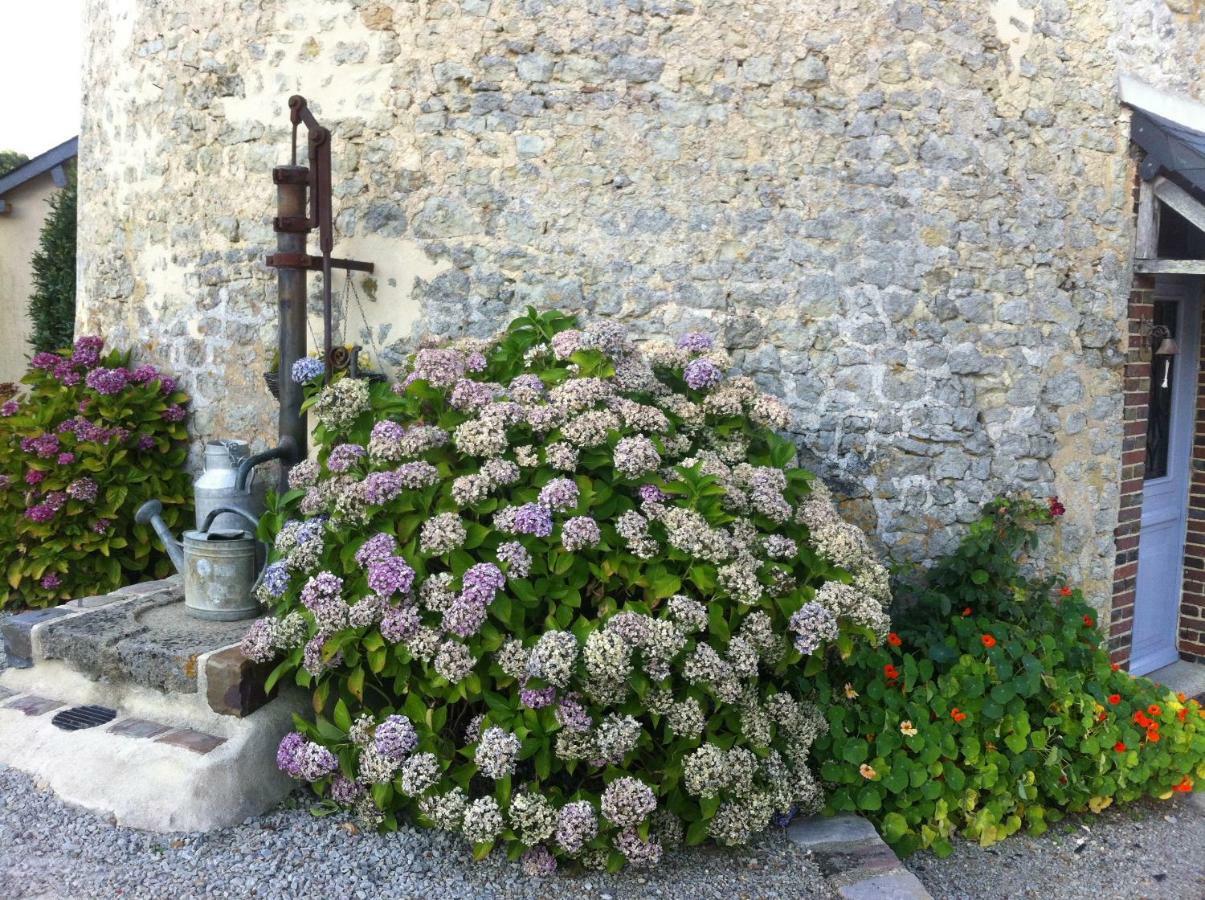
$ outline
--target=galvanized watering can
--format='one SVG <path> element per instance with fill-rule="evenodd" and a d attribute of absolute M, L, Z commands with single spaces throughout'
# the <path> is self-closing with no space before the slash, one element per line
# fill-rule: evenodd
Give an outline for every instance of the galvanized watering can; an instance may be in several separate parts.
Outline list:
<path fill-rule="evenodd" d="M 261 611 L 254 594 L 266 560 L 267 547 L 254 536 L 259 522 L 244 510 L 231 507 L 218 507 L 210 510 L 198 530 L 184 532 L 182 542 L 176 541 L 162 518 L 163 505 L 159 500 L 150 500 L 143 504 L 134 515 L 137 522 L 151 525 L 164 544 L 173 564 L 183 577 L 185 609 L 191 615 L 200 619 L 228 621 L 256 617 Z M 211 527 L 219 516 L 241 518 L 250 525 L 250 530 Z"/>

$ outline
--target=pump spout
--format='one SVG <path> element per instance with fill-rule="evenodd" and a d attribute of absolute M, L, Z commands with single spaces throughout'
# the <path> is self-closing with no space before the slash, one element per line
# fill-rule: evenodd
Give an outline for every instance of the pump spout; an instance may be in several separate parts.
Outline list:
<path fill-rule="evenodd" d="M 141 505 L 135 514 L 135 521 L 140 524 L 150 524 L 163 543 L 173 565 L 182 576 L 185 571 L 185 564 L 182 546 L 173 536 L 162 518 L 163 506 L 160 500 L 150 500 Z"/>
<path fill-rule="evenodd" d="M 236 489 L 240 491 L 246 491 L 250 474 L 255 467 L 273 459 L 279 459 L 283 462 L 292 465 L 300 461 L 298 449 L 296 442 L 291 435 L 284 435 L 277 446 L 268 450 L 248 457 L 241 461 L 238 467 L 236 478 Z"/>

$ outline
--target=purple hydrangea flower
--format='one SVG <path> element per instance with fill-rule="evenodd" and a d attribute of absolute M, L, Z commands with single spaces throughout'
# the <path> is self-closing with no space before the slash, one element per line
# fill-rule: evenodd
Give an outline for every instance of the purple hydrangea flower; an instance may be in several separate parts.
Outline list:
<path fill-rule="evenodd" d="M 320 360 L 307 356 L 296 359 L 291 368 L 291 378 L 295 384 L 306 384 L 325 374 L 325 364 Z"/>
<path fill-rule="evenodd" d="M 63 362 L 62 358 L 53 352 L 42 351 L 35 354 L 32 358 L 30 362 L 31 367 L 46 370 L 52 370 L 56 368 Z"/>
<path fill-rule="evenodd" d="M 96 501 L 98 494 L 98 483 L 93 479 L 88 477 L 84 477 L 75 480 L 70 483 L 66 489 L 67 494 L 73 498 L 84 502 L 91 503 Z"/>
<path fill-rule="evenodd" d="M 46 473 L 35 469 L 31 469 L 26 472 L 24 479 L 25 483 L 32 486 L 39 484 L 45 479 Z"/>
<path fill-rule="evenodd" d="M 557 868 L 557 861 L 544 845 L 538 845 L 526 851 L 521 858 L 521 864 L 524 874 L 530 877 L 541 877 L 553 874 Z"/>
<path fill-rule="evenodd" d="M 138 449 L 145 451 L 155 448 L 156 444 L 155 438 L 151 435 L 144 435 L 139 438 L 137 445 Z"/>
<path fill-rule="evenodd" d="M 342 589 L 342 579 L 329 572 L 323 571 L 310 578 L 301 591 L 301 600 L 304 605 L 313 612 L 326 601 L 339 597 Z"/>
<path fill-rule="evenodd" d="M 638 493 L 642 501 L 659 503 L 667 500 L 669 496 L 657 486 L 653 484 L 644 484 L 639 489 Z"/>
<path fill-rule="evenodd" d="M 162 413 L 162 417 L 166 422 L 177 423 L 183 421 L 186 416 L 186 410 L 181 405 L 171 405 Z"/>
<path fill-rule="evenodd" d="M 104 534 L 110 528 L 111 522 L 108 518 L 100 518 L 95 521 L 91 527 L 94 532 L 98 534 Z"/>
<path fill-rule="evenodd" d="M 19 408 L 19 403 L 15 400 L 10 400 L 1 405 L 0 406 L 0 416 L 6 417 L 10 417 L 18 412 Z"/>
<path fill-rule="evenodd" d="M 52 590 L 56 589 L 62 585 L 62 579 L 57 573 L 48 573 L 40 580 L 40 585 L 43 589 Z"/>
<path fill-rule="evenodd" d="M 56 461 L 58 465 L 63 466 L 71 465 L 76 459 L 75 454 L 70 452 L 62 452 L 57 456 Z"/>
<path fill-rule="evenodd" d="M 539 537 L 548 537 L 552 531 L 552 518 L 550 510 L 546 507 L 537 503 L 526 503 L 514 510 L 513 523 L 514 532 L 520 534 L 527 534 Z"/>
<path fill-rule="evenodd" d="M 714 340 L 711 336 L 701 332 L 688 332 L 680 337 L 677 342 L 677 348 L 693 352 L 704 352 L 711 349 L 714 345 Z"/>
<path fill-rule="evenodd" d="M 456 597 L 444 613 L 443 626 L 445 630 L 462 638 L 466 638 L 477 633 L 486 618 L 486 605 L 463 595 Z"/>
<path fill-rule="evenodd" d="M 383 617 L 379 627 L 382 635 L 386 641 L 396 644 L 413 637 L 417 632 L 420 626 L 420 621 L 418 613 L 414 605 L 389 610 Z"/>
<path fill-rule="evenodd" d="M 364 500 L 371 505 L 381 505 L 398 497 L 403 489 L 402 479 L 398 472 L 392 471 L 370 473 L 361 483 L 361 494 Z"/>
<path fill-rule="evenodd" d="M 104 342 L 100 336 L 83 336 L 75 341 L 71 362 L 75 365 L 83 367 L 94 367 L 99 361 Z"/>
<path fill-rule="evenodd" d="M 473 565 L 465 572 L 462 578 L 462 595 L 484 605 L 492 602 L 497 591 L 502 589 L 505 584 L 505 577 L 499 568 L 491 563 L 486 562 Z"/>
<path fill-rule="evenodd" d="M 365 789 L 355 781 L 338 774 L 333 778 L 330 788 L 330 797 L 336 802 L 349 807 L 365 794 Z"/>
<path fill-rule="evenodd" d="M 59 438 L 56 434 L 46 433 L 34 438 L 23 438 L 19 444 L 23 452 L 35 454 L 40 458 L 47 459 L 56 456 L 60 448 Z"/>
<path fill-rule="evenodd" d="M 487 367 L 488 361 L 484 354 L 479 351 L 475 351 L 467 355 L 465 362 L 465 367 L 468 372 L 481 372 Z"/>
<path fill-rule="evenodd" d="M 159 377 L 159 371 L 155 366 L 148 364 L 141 364 L 134 369 L 130 374 L 130 381 L 137 384 L 143 384 L 155 380 Z"/>
<path fill-rule="evenodd" d="M 46 504 L 37 504 L 26 509 L 25 514 L 27 518 L 36 523 L 43 523 L 49 521 L 55 514 L 57 510 Z"/>
<path fill-rule="evenodd" d="M 567 520 L 562 527 L 562 543 L 565 549 L 571 552 L 597 545 L 601 539 L 600 529 L 594 519 L 588 516 L 579 516 Z"/>
<path fill-rule="evenodd" d="M 539 496 L 539 503 L 553 510 L 563 511 L 575 507 L 579 501 L 579 490 L 575 482 L 568 478 L 561 477 L 552 479 L 541 489 Z"/>
<path fill-rule="evenodd" d="M 376 750 L 389 759 L 399 760 L 416 748 L 418 743 L 418 735 L 410 720 L 405 715 L 395 715 L 389 716 L 376 727 L 373 742 Z"/>
<path fill-rule="evenodd" d="M 126 369 L 119 367 L 117 368 L 98 368 L 90 371 L 85 380 L 87 386 L 102 395 L 111 396 L 119 393 L 127 387 L 129 374 Z"/>
<path fill-rule="evenodd" d="M 695 359 L 688 363 L 684 370 L 684 380 L 693 390 L 705 390 L 716 386 L 723 378 L 723 373 L 715 364 L 705 359 Z"/>
<path fill-rule="evenodd" d="M 352 443 L 347 443 L 336 446 L 331 452 L 327 461 L 327 466 L 330 471 L 336 473 L 341 473 L 346 471 L 365 455 L 365 451 L 362 446 Z"/>
<path fill-rule="evenodd" d="M 283 595 L 288 586 L 290 578 L 286 565 L 282 560 L 270 564 L 264 569 L 261 584 L 267 594 L 275 599 Z"/>
<path fill-rule="evenodd" d="M 392 535 L 385 533 L 379 533 L 368 539 L 356 552 L 355 559 L 358 565 L 364 567 L 373 562 L 392 556 L 397 550 L 396 538 Z"/>
<path fill-rule="evenodd" d="M 549 706 L 556 700 L 556 687 L 549 686 L 542 688 L 522 688 L 520 692 L 520 699 L 522 704 L 532 709 L 540 709 Z"/>
<path fill-rule="evenodd" d="M 391 556 L 368 563 L 367 578 L 369 588 L 382 597 L 390 597 L 397 593 L 404 594 L 409 592 L 414 582 L 415 572 L 401 557 Z"/>
<path fill-rule="evenodd" d="M 277 750 L 276 759 L 278 769 L 295 778 L 300 777 L 300 773 L 297 767 L 297 755 L 306 742 L 303 735 L 295 731 L 289 733 L 281 740 Z"/>

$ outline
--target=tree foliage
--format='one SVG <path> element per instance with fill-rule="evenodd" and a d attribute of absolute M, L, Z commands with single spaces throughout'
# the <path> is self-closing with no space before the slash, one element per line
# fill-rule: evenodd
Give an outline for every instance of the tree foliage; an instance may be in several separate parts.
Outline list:
<path fill-rule="evenodd" d="M 68 184 L 49 199 L 50 212 L 42 227 L 39 248 L 32 258 L 34 290 L 29 303 L 29 315 L 32 325 L 29 342 L 36 352 L 50 352 L 71 344 L 74 336 L 77 190 L 75 172 L 70 173 Z"/>

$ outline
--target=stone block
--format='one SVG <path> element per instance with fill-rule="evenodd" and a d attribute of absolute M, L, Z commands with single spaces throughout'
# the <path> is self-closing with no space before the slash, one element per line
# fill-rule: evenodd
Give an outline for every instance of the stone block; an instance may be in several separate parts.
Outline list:
<path fill-rule="evenodd" d="M 874 826 L 865 818 L 849 814 L 830 817 L 813 816 L 797 820 L 789 827 L 788 834 L 790 840 L 807 850 L 817 850 L 829 845 L 842 845 L 866 841 L 876 841 L 880 839 Z"/>
<path fill-rule="evenodd" d="M 837 896 L 850 900 L 929 900 L 931 896 L 916 876 L 906 869 L 900 867 L 895 870 L 840 886 L 836 890 Z"/>
<path fill-rule="evenodd" d="M 128 718 L 120 720 L 108 729 L 110 733 L 133 738 L 152 738 L 157 737 L 171 730 L 170 726 L 161 723 L 139 718 Z"/>
<path fill-rule="evenodd" d="M 211 709 L 220 714 L 239 717 L 245 717 L 266 704 L 275 696 L 275 689 L 270 695 L 264 688 L 266 680 L 274 667 L 272 663 L 257 663 L 247 658 L 238 647 L 234 646 L 210 654 L 205 662 L 206 699 Z"/>
<path fill-rule="evenodd" d="M 31 610 L 12 616 L 3 623 L 2 631 L 4 651 L 9 665 L 15 668 L 27 668 L 33 665 L 32 631 L 35 626 L 70 614 L 71 610 L 60 607 L 51 609 Z"/>
<path fill-rule="evenodd" d="M 226 742 L 224 738 L 187 728 L 173 730 L 155 739 L 157 743 L 167 744 L 183 748 L 202 755 L 207 754 Z"/>
<path fill-rule="evenodd" d="M 6 708 L 19 710 L 27 716 L 39 716 L 63 706 L 63 703 L 52 699 L 26 693 L 4 704 Z"/>

